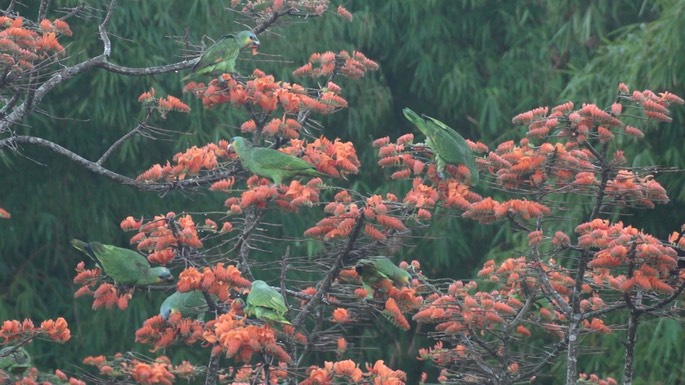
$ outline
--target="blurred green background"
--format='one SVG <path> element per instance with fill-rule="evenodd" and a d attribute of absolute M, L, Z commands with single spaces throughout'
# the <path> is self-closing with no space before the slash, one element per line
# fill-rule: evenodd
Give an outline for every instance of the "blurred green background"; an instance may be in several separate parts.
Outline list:
<path fill-rule="evenodd" d="M 486 1 L 468 0 L 350 0 L 344 4 L 355 16 L 350 24 L 331 13 L 322 18 L 293 19 L 260 36 L 262 54 L 252 64 L 284 81 L 297 81 L 291 74 L 312 52 L 358 50 L 380 63 L 379 71 L 357 81 L 339 80 L 350 108 L 323 119 L 325 136 L 354 141 L 364 169 L 349 185 L 366 193 L 406 190 L 408 182 L 384 182 L 369 142 L 388 134 L 392 139 L 412 129 L 400 112 L 405 107 L 439 118 L 469 138 L 494 147 L 502 141 L 521 138 L 524 132 L 510 123 L 515 114 L 538 106 L 587 101 L 605 107 L 613 98 L 619 81 L 634 89 L 666 90 L 685 96 L 685 0 L 646 1 L 574 0 Z M 65 316 L 75 337 L 65 346 L 38 342 L 29 347 L 39 368 L 46 369 L 77 363 L 86 355 L 146 349 L 133 343 L 134 333 L 146 318 L 156 313 L 163 296 L 156 292 L 138 294 L 126 312 L 90 311 L 88 299 L 73 299 L 74 265 L 83 258 L 68 244 L 73 237 L 127 246 L 129 237 L 117 224 L 128 215 L 148 217 L 169 211 L 216 209 L 222 206 L 223 197 L 172 193 L 163 197 L 120 185 L 89 172 L 52 153 L 27 146 L 20 153 L 0 151 L 0 205 L 12 213 L 12 220 L 0 220 L 0 320 L 29 317 L 35 320 Z M 97 70 L 79 76 L 55 89 L 17 132 L 49 139 L 93 160 L 112 143 L 136 125 L 144 115 L 136 97 L 153 86 L 159 94 L 181 95 L 181 73 L 129 78 Z M 229 2 L 172 0 L 123 2 L 112 20 L 113 62 L 132 67 L 169 64 L 181 60 L 184 52 L 177 39 L 188 30 L 192 42 L 244 28 L 244 20 L 225 8 Z M 469 278 L 485 259 L 507 257 L 523 240 L 501 226 L 476 226 L 454 215 L 434 221 L 428 236 L 397 252 L 398 259 L 420 259 L 426 275 L 437 278 Z M 170 140 L 151 141 L 140 137 L 126 143 L 105 165 L 109 168 L 132 177 L 186 148 L 233 136 L 247 114 L 226 106 L 208 111 L 187 95 L 183 98 L 194 110 L 154 124 L 181 133 Z M 644 324 L 636 362 L 637 384 L 675 384 L 685 382 L 683 332 L 680 321 L 664 319 Z M 685 168 L 684 109 L 676 107 L 672 125 L 650 125 L 644 141 L 625 140 L 626 154 L 637 165 L 652 164 Z M 685 222 L 685 179 L 680 172 L 656 176 L 670 194 L 670 204 L 623 219 L 662 238 Z M 62 40 L 73 62 L 101 52 L 96 25 L 105 1 L 87 1 L 93 16 L 69 20 L 74 36 Z M 383 335 L 385 346 L 374 339 L 364 352 L 368 361 L 380 358 L 400 368 L 413 361 L 417 351 L 395 348 L 412 339 L 411 333 L 398 337 L 392 329 Z M 583 370 L 620 378 L 620 348 L 582 360 Z M 59 8 L 77 5 L 81 0 L 54 0 L 48 18 L 60 17 Z M 34 19 L 36 0 L 18 8 L 23 16 Z M 305 221 L 284 216 L 285 225 L 304 228 Z M 482 186 L 477 189 L 481 194 L 502 194 Z M 620 332 L 604 338 L 622 338 Z"/>

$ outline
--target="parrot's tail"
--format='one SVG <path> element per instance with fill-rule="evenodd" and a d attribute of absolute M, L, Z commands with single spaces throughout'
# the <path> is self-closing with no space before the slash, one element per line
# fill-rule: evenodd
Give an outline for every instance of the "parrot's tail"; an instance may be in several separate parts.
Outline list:
<path fill-rule="evenodd" d="M 91 246 L 87 243 L 77 239 L 73 239 L 72 238 L 71 243 L 74 247 L 90 257 L 92 259 L 97 262 L 99 262 Z"/>

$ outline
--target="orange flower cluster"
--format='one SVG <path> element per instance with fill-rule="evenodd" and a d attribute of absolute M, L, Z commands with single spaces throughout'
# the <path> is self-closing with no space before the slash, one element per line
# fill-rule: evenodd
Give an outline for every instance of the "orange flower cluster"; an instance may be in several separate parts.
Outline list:
<path fill-rule="evenodd" d="M 489 197 L 479 202 L 474 203 L 470 205 L 463 215 L 464 217 L 473 219 L 483 223 L 491 223 L 499 219 L 518 216 L 525 220 L 529 220 L 533 218 L 538 218 L 548 214 L 551 212 L 549 208 L 539 203 L 531 201 L 514 199 L 500 203 Z"/>
<path fill-rule="evenodd" d="M 607 377 L 606 379 L 602 379 L 598 377 L 598 376 L 594 374 L 590 374 L 580 373 L 578 383 L 582 385 L 588 385 L 592 384 L 603 385 L 618 385 L 617 381 L 611 377 Z"/>
<path fill-rule="evenodd" d="M 71 32 L 69 25 L 64 21 L 56 18 L 54 21 L 44 20 L 40 23 L 40 28 L 35 30 L 29 25 L 25 25 L 22 17 L 13 18 L 8 16 L 0 16 L 0 64 L 8 72 L 20 74 L 25 71 L 32 69 L 38 63 L 53 55 L 64 55 L 64 49 L 57 40 L 58 34 L 70 36 Z"/>
<path fill-rule="evenodd" d="M 188 105 L 184 103 L 178 98 L 170 95 L 165 98 L 155 98 L 155 89 L 151 87 L 151 90 L 142 93 L 138 98 L 138 102 L 143 103 L 145 107 L 152 110 L 153 109 L 159 111 L 162 118 L 166 118 L 168 112 L 173 111 L 188 113 L 190 109 Z"/>
<path fill-rule="evenodd" d="M 11 218 L 11 214 L 7 211 L 4 209 L 0 207 L 0 219 L 7 219 Z"/>
<path fill-rule="evenodd" d="M 404 315 L 394 298 L 388 298 L 385 303 L 385 305 L 383 313 L 389 321 L 397 327 L 406 331 L 410 329 L 410 325 Z"/>
<path fill-rule="evenodd" d="M 159 180 L 174 181 L 182 180 L 189 176 L 191 177 L 199 175 L 204 170 L 213 170 L 218 164 L 218 157 L 227 157 L 226 150 L 228 143 L 224 141 L 220 141 L 218 145 L 213 143 L 208 144 L 200 148 L 194 146 L 188 149 L 183 153 L 176 154 L 173 159 L 173 166 L 169 161 L 163 166 L 157 163 L 136 178 L 139 182 L 155 182 Z"/>
<path fill-rule="evenodd" d="M 46 374 L 39 372 L 37 368 L 33 367 L 25 371 L 22 378 L 15 382 L 12 382 L 10 378 L 2 375 L 6 375 L 5 371 L 0 370 L 0 380 L 5 384 L 13 383 L 16 385 L 72 385 L 86 385 L 85 382 L 76 378 L 67 376 L 65 373 L 58 369 L 54 370 L 54 378 L 52 374 Z"/>
<path fill-rule="evenodd" d="M 144 385 L 155 385 L 159 384 L 170 385 L 174 383 L 176 376 L 189 381 L 200 371 L 187 361 L 183 361 L 180 365 L 172 365 L 170 359 L 165 356 L 159 356 L 153 361 L 142 361 L 138 359 L 132 359 L 125 357 L 122 353 L 118 353 L 110 358 L 103 356 L 89 356 L 84 359 L 83 364 L 97 367 L 101 375 L 121 381 L 123 376 Z"/>
<path fill-rule="evenodd" d="M 441 366 L 445 366 L 451 363 L 455 363 L 463 359 L 467 358 L 468 348 L 462 344 L 458 344 L 452 349 L 445 348 L 443 342 L 439 341 L 432 347 L 427 349 L 425 347 L 418 350 L 419 354 L 417 358 L 419 360 L 430 360 Z M 444 373 L 442 373 L 438 380 L 441 376 L 443 382 L 447 382 L 448 379 Z"/>
<path fill-rule="evenodd" d="M 331 362 L 325 361 L 324 367 L 320 368 L 316 366 L 312 366 L 308 368 L 307 373 L 309 377 L 300 383 L 303 385 L 325 385 L 337 383 L 348 383 L 357 384 L 361 382 L 363 374 L 360 368 L 351 360 L 344 360 L 346 361 Z"/>
<path fill-rule="evenodd" d="M 200 290 L 212 295 L 216 295 L 220 302 L 227 302 L 230 298 L 231 292 L 240 293 L 245 289 L 251 287 L 251 282 L 243 277 L 238 269 L 232 265 L 225 266 L 220 262 L 214 267 L 204 267 L 202 272 L 193 267 L 188 268 L 181 272 L 177 284 L 177 290 L 181 292 L 186 292 L 194 290 Z"/>
<path fill-rule="evenodd" d="M 275 112 L 280 106 L 286 114 L 295 114 L 304 110 L 310 110 L 324 114 L 329 114 L 347 106 L 347 101 L 339 95 L 341 88 L 331 82 L 325 87 L 315 92 L 316 96 L 310 96 L 308 91 L 302 86 L 285 82 L 276 82 L 273 75 L 266 75 L 262 70 L 254 69 L 253 74 L 254 78 L 244 83 L 234 78 L 229 74 L 224 74 L 218 79 L 214 79 L 206 86 L 201 83 L 190 82 L 184 88 L 184 92 L 191 92 L 200 99 L 207 108 L 222 104 L 230 103 L 236 106 L 248 105 L 256 107 L 265 112 Z M 266 135 L 273 135 L 278 132 L 291 137 L 300 128 L 298 121 L 284 118 L 273 121 L 261 129 Z M 246 132 L 252 132 L 257 129 L 256 123 L 248 121 L 244 123 L 241 129 Z"/>
<path fill-rule="evenodd" d="M 344 50 L 336 54 L 330 51 L 322 53 L 315 53 L 310 56 L 308 63 L 293 71 L 293 76 L 303 76 L 314 77 L 331 76 L 336 70 L 343 75 L 355 79 L 362 78 L 368 71 L 377 71 L 379 67 L 377 63 L 369 59 L 359 51 L 353 51 L 352 54 Z"/>
<path fill-rule="evenodd" d="M 226 357 L 233 358 L 240 361 L 249 363 L 254 353 L 266 353 L 272 355 L 279 361 L 288 363 L 292 360 L 285 350 L 277 344 L 275 331 L 269 326 L 265 324 L 260 326 L 254 325 L 246 325 L 243 318 L 236 318 L 234 314 L 230 312 L 221 315 L 214 321 L 208 322 L 208 327 L 203 336 L 206 341 L 212 344 L 217 344 L 220 350 L 225 351 Z"/>
<path fill-rule="evenodd" d="M 385 235 L 392 231 L 404 232 L 409 231 L 401 219 L 391 214 L 390 206 L 396 205 L 398 199 L 393 193 L 387 193 L 385 199 L 379 195 L 374 195 L 366 199 L 366 206 L 363 211 L 367 220 L 374 220 L 378 225 L 379 229 L 370 225 L 365 228 L 365 233 L 375 240 L 385 240 Z"/>
<path fill-rule="evenodd" d="M 671 294 L 675 289 L 667 283 L 670 277 L 670 271 L 676 268 L 677 251 L 671 247 L 663 244 L 658 239 L 631 226 L 624 226 L 622 222 L 612 224 L 606 220 L 597 219 L 577 226 L 576 231 L 580 235 L 577 246 L 598 249 L 587 266 L 593 269 L 598 269 L 594 276 L 595 284 L 599 285 L 605 281 L 615 289 L 626 292 L 637 286 L 642 290 Z M 614 277 L 609 274 L 607 269 L 619 266 L 623 266 L 631 264 L 633 268 L 632 276 L 625 276 L 621 275 Z"/>
<path fill-rule="evenodd" d="M 338 16 L 339 16 L 345 20 L 350 22 L 353 20 L 353 16 L 346 8 L 341 5 L 339 5 L 336 12 L 337 12 Z"/>
<path fill-rule="evenodd" d="M 669 201 L 666 191 L 661 184 L 654 180 L 652 175 L 648 175 L 644 177 L 639 177 L 632 172 L 627 170 L 619 170 L 615 178 L 608 181 L 606 189 L 607 197 L 613 198 L 615 203 L 621 206 L 629 205 L 634 206 L 650 208 L 654 208 L 656 204 L 667 204 Z"/>
<path fill-rule="evenodd" d="M 3 345 L 13 341 L 26 341 L 38 337 L 46 337 L 54 341 L 62 343 L 66 342 L 72 337 L 66 321 L 63 317 L 59 317 L 54 320 L 46 320 L 41 323 L 40 327 L 35 327 L 32 320 L 26 319 L 22 322 L 15 320 L 7 320 L 3 322 L 0 328 L 0 335 L 1 343 Z"/>
<path fill-rule="evenodd" d="M 633 101 L 640 103 L 644 109 L 645 114 L 647 118 L 656 120 L 662 122 L 671 122 L 672 118 L 669 116 L 670 112 L 668 108 L 671 104 L 681 104 L 685 103 L 683 99 L 669 92 L 660 93 L 658 96 L 650 90 L 645 90 L 641 92 L 636 90 L 632 94 L 630 98 Z"/>
<path fill-rule="evenodd" d="M 299 181 L 295 180 L 292 181 L 285 192 L 279 195 L 276 204 L 283 209 L 296 212 L 300 206 L 312 207 L 314 204 L 319 202 L 319 197 L 321 186 L 323 185 L 323 181 L 319 178 L 314 178 L 305 185 L 302 185 Z"/>
<path fill-rule="evenodd" d="M 270 201 L 274 201 L 280 208 L 288 211 L 297 212 L 301 206 L 311 207 L 315 204 L 319 202 L 320 191 L 323 184 L 322 180 L 319 178 L 312 179 L 304 185 L 300 181 L 294 180 L 287 186 L 285 192 L 278 189 L 285 186 L 273 186 L 268 179 L 254 175 L 247 179 L 247 183 L 248 190 L 242 192 L 240 197 L 229 197 L 223 204 L 229 208 L 232 214 L 241 214 L 246 207 L 254 206 L 260 209 L 265 209 Z"/>
<path fill-rule="evenodd" d="M 351 319 L 348 310 L 344 308 L 337 308 L 333 311 L 332 316 L 332 320 L 333 322 L 343 324 L 353 322 L 353 319 Z"/>
<path fill-rule="evenodd" d="M 409 178 L 413 174 L 419 177 L 425 170 L 426 166 L 425 162 L 417 159 L 409 152 L 404 152 L 412 148 L 413 138 L 413 134 L 406 134 L 399 137 L 395 143 L 391 143 L 389 137 L 385 137 L 377 139 L 371 144 L 378 149 L 378 154 L 379 160 L 377 164 L 383 168 L 390 167 L 398 168 L 398 171 L 393 172 L 391 178 L 396 180 Z"/>
<path fill-rule="evenodd" d="M 315 226 L 310 228 L 304 232 L 304 236 L 321 239 L 325 241 L 347 237 L 353 228 L 360 214 L 360 210 L 357 204 L 352 202 L 352 198 L 345 189 L 335 195 L 333 201 L 327 204 L 324 209 L 325 213 L 331 215 L 319 221 Z"/>
<path fill-rule="evenodd" d="M 132 297 L 132 289 L 120 294 L 117 287 L 107 282 L 100 284 L 94 292 L 87 294 L 92 294 L 94 298 L 94 301 L 92 305 L 92 309 L 95 310 L 102 308 L 111 309 L 116 305 L 120 310 L 124 310 L 128 307 L 128 302 Z M 75 295 L 80 293 L 76 292 Z"/>
<path fill-rule="evenodd" d="M 72 32 L 68 23 L 63 20 L 58 18 L 53 21 L 47 19 L 43 19 L 40 23 L 40 30 L 47 33 L 51 32 L 54 33 L 58 33 L 67 36 L 72 36 Z M 4 24 L 0 20 L 0 25 Z"/>
<path fill-rule="evenodd" d="M 156 216 L 151 220 L 146 223 L 141 225 L 133 224 L 127 218 L 122 224 L 126 222 L 127 227 L 138 228 L 138 233 L 131 238 L 130 243 L 137 244 L 138 251 L 149 253 L 147 258 L 152 263 L 165 265 L 172 261 L 176 255 L 176 251 L 180 245 L 186 245 L 195 248 L 199 248 L 203 246 L 198 234 L 195 223 L 190 215 L 185 215 L 177 216 L 174 212 L 169 212 L 165 216 L 161 215 Z"/>
<path fill-rule="evenodd" d="M 281 118 L 277 118 L 273 119 L 262 128 L 262 132 L 265 136 L 270 137 L 280 135 L 288 139 L 294 139 L 299 137 L 302 126 L 296 119 L 288 118 L 285 117 Z M 248 133 L 256 131 L 256 124 L 253 119 L 241 124 L 241 132 Z"/>
<path fill-rule="evenodd" d="M 166 321 L 159 315 L 154 316 L 146 320 L 142 326 L 135 332 L 135 342 L 152 345 L 154 351 L 164 348 L 177 341 L 181 341 L 188 345 L 191 345 L 201 340 L 204 332 L 203 323 L 197 320 L 182 318 L 181 312 L 174 312 Z"/>
<path fill-rule="evenodd" d="M 115 305 L 121 310 L 126 310 L 128 303 L 132 296 L 132 289 L 120 294 L 116 286 L 106 282 L 99 282 L 101 272 L 99 268 L 89 269 L 85 269 L 85 263 L 82 261 L 77 264 L 76 270 L 77 274 L 73 280 L 74 283 L 81 286 L 74 294 L 75 299 L 87 295 L 95 297 L 91 309 L 96 310 L 101 308 L 112 309 Z"/>
<path fill-rule="evenodd" d="M 400 370 L 393 370 L 387 367 L 382 360 L 378 360 L 373 366 L 367 364 L 365 373 L 351 360 L 343 360 L 345 361 L 331 362 L 326 361 L 323 367 L 312 366 L 308 368 L 307 372 L 308 378 L 301 382 L 302 385 L 327 385 L 336 383 L 357 384 L 396 385 L 401 385 L 405 384 L 407 374 Z"/>
<path fill-rule="evenodd" d="M 373 384 L 382 385 L 401 385 L 405 384 L 406 378 L 406 373 L 400 370 L 393 370 L 386 366 L 383 360 L 377 360 L 372 367 L 366 363 L 366 369 L 368 373 L 364 374 L 371 379 Z"/>
<path fill-rule="evenodd" d="M 320 171 L 336 178 L 345 178 L 346 175 L 353 174 L 357 174 L 361 165 L 352 142 L 343 142 L 337 138 L 332 142 L 323 136 L 306 145 L 300 140 L 291 140 L 290 146 L 282 148 L 282 151 L 289 154 L 298 153 L 303 153 L 302 158 L 316 167 Z"/>
<path fill-rule="evenodd" d="M 544 140 L 552 136 L 553 131 L 558 131 L 558 136 L 569 140 L 567 146 L 585 142 L 590 138 L 595 138 L 601 143 L 605 143 L 615 138 L 612 129 L 622 129 L 626 134 L 640 138 L 644 136 L 641 130 L 635 127 L 625 124 L 618 117 L 623 113 L 623 105 L 619 102 L 613 103 L 607 112 L 592 104 L 584 104 L 581 108 L 574 111 L 574 105 L 571 101 L 552 108 L 550 114 L 548 107 L 540 107 L 520 114 L 513 118 L 512 122 L 516 124 L 526 124 L 528 128 L 527 137 Z M 630 92 L 626 84 L 619 84 L 619 100 L 641 103 L 647 118 L 663 122 L 671 122 L 668 107 L 672 104 L 684 104 L 683 99 L 673 94 L 666 92 L 657 95 L 650 90 Z"/>
<path fill-rule="evenodd" d="M 486 161 L 486 165 L 491 173 L 495 175 L 500 186 L 506 189 L 536 189 L 546 182 L 554 183 L 555 187 L 562 187 L 572 182 L 576 178 L 578 185 L 585 184 L 593 184 L 595 167 L 592 163 L 594 157 L 587 149 L 575 149 L 576 143 L 568 143 L 564 145 L 559 143 L 553 144 L 546 142 L 535 148 L 529 145 L 528 139 L 522 139 L 517 147 L 512 140 L 499 145 L 495 151 L 489 153 Z M 586 178 L 579 181 L 580 173 Z M 585 180 L 583 184 L 579 182 Z"/>

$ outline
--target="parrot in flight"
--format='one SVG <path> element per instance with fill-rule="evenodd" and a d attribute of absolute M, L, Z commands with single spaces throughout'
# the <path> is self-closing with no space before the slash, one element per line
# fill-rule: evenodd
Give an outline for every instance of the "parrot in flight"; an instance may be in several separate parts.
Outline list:
<path fill-rule="evenodd" d="M 470 173 L 470 185 L 476 185 L 479 180 L 479 175 L 472 152 L 465 139 L 457 132 L 439 120 L 424 115 L 420 116 L 410 109 L 406 108 L 402 110 L 406 118 L 418 128 L 426 137 L 426 144 L 431 150 L 435 156 L 437 171 L 441 178 L 444 178 L 444 169 L 446 164 L 462 164 L 466 166 Z"/>
<path fill-rule="evenodd" d="M 160 307 L 160 314 L 164 320 L 168 320 L 171 315 L 176 312 L 180 312 L 183 317 L 198 315 L 198 319 L 204 319 L 204 312 L 209 309 L 203 292 L 198 290 L 193 290 L 188 292 L 180 292 L 176 291 L 164 300 Z"/>
<path fill-rule="evenodd" d="M 27 369 L 31 367 L 30 356 L 26 350 L 22 347 L 17 347 L 9 345 L 0 350 L 0 369 L 6 373 L 16 375 L 22 375 Z"/>
<path fill-rule="evenodd" d="M 246 301 L 246 306 L 244 310 L 245 314 L 249 316 L 254 316 L 260 320 L 277 322 L 283 324 L 291 324 L 284 316 L 288 310 L 283 296 L 277 290 L 270 286 L 265 281 L 259 280 L 255 280 L 252 284 L 250 291 L 247 296 Z"/>
<path fill-rule="evenodd" d="M 236 61 L 242 49 L 249 47 L 253 49 L 253 54 L 255 54 L 260 45 L 258 38 L 252 31 L 247 30 L 231 34 L 227 34 L 205 50 L 201 56 L 199 61 L 193 66 L 190 74 L 182 79 L 185 81 L 194 76 L 207 74 L 212 75 L 218 75 L 222 73 L 235 73 Z"/>
<path fill-rule="evenodd" d="M 101 265 L 105 273 L 111 277 L 117 285 L 130 285 L 141 286 L 157 284 L 173 281 L 174 278 L 168 268 L 164 267 L 151 267 L 146 258 L 137 252 L 132 250 L 109 245 L 105 245 L 98 242 L 93 242 L 87 243 L 73 238 L 71 242 L 74 247 L 87 255 Z"/>
<path fill-rule="evenodd" d="M 242 137 L 233 137 L 228 147 L 236 152 L 240 160 L 243 167 L 254 174 L 271 179 L 277 185 L 281 185 L 284 178 L 289 178 L 295 176 L 323 176 L 326 175 L 316 170 L 314 166 L 304 160 L 277 150 L 269 148 L 255 147 L 252 142 Z"/>
<path fill-rule="evenodd" d="M 373 298 L 373 288 L 378 286 L 379 283 L 386 279 L 391 280 L 394 285 L 405 287 L 409 285 L 411 276 L 408 272 L 394 264 L 391 260 L 384 256 L 376 256 L 368 258 L 360 259 L 355 266 L 355 270 L 362 280 L 362 284 L 367 293 L 367 298 Z"/>

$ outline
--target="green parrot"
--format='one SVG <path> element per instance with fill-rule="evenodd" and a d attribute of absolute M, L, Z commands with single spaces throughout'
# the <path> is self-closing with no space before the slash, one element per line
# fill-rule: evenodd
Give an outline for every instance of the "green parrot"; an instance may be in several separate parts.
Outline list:
<path fill-rule="evenodd" d="M 104 245 L 98 242 L 87 243 L 73 238 L 71 242 L 74 247 L 87 255 L 100 264 L 104 270 L 104 272 L 114 280 L 116 284 L 141 286 L 157 284 L 173 281 L 174 278 L 168 268 L 164 267 L 151 267 L 146 258 L 137 252 L 132 250 L 109 245 Z"/>
<path fill-rule="evenodd" d="M 205 50 L 201 56 L 199 61 L 193 66 L 190 74 L 182 79 L 185 81 L 194 76 L 209 74 L 210 75 L 218 75 L 222 73 L 235 73 L 236 61 L 241 50 L 248 47 L 256 50 L 259 47 L 260 43 L 257 37 L 253 32 L 247 30 L 232 34 L 225 35 L 212 45 Z"/>
<path fill-rule="evenodd" d="M 403 112 L 406 118 L 418 128 L 426 137 L 426 145 L 432 150 L 436 161 L 437 171 L 441 178 L 444 178 L 444 169 L 446 164 L 463 164 L 469 169 L 471 176 L 470 185 L 476 185 L 479 180 L 479 174 L 471 150 L 466 141 L 461 135 L 439 120 L 423 115 L 421 117 L 409 108 L 404 108 Z"/>
<path fill-rule="evenodd" d="M 360 259 L 356 264 L 355 269 L 361 278 L 363 287 L 367 290 L 367 298 L 373 298 L 373 288 L 379 284 L 382 280 L 387 279 L 391 280 L 395 285 L 404 287 L 409 285 L 411 276 L 408 272 L 394 264 L 391 260 L 384 256 L 375 256 L 364 259 Z"/>
<path fill-rule="evenodd" d="M 196 290 L 186 292 L 180 292 L 176 291 L 164 300 L 160 307 L 160 314 L 166 321 L 174 312 L 180 312 L 183 317 L 198 315 L 198 319 L 204 319 L 204 313 L 208 308 L 206 300 L 202 291 Z"/>
<path fill-rule="evenodd" d="M 234 150 L 240 159 L 242 166 L 253 174 L 271 179 L 277 185 L 281 185 L 284 178 L 289 178 L 295 176 L 323 176 L 326 175 L 316 170 L 314 166 L 304 160 L 277 150 L 269 148 L 255 147 L 253 143 L 242 137 L 233 137 L 228 148 Z"/>
<path fill-rule="evenodd" d="M 255 280 L 252 284 L 250 291 L 246 299 L 246 306 L 244 310 L 245 314 L 249 316 L 254 316 L 259 319 L 265 321 L 271 321 L 286 324 L 291 324 L 284 316 L 288 310 L 283 296 L 275 289 L 262 280 Z"/>
<path fill-rule="evenodd" d="M 26 350 L 22 347 L 17 347 L 9 345 L 0 350 L 0 369 L 6 373 L 14 375 L 22 375 L 27 369 L 31 367 L 30 356 Z"/>

